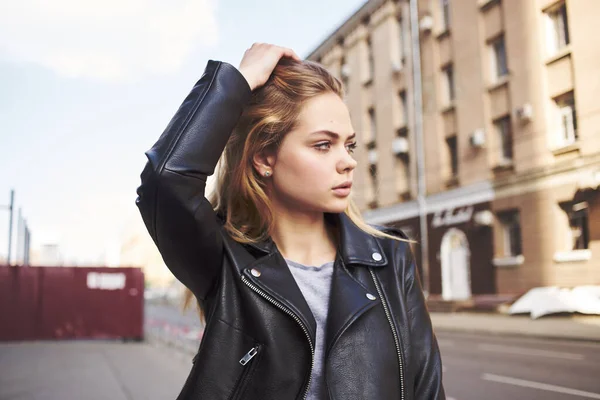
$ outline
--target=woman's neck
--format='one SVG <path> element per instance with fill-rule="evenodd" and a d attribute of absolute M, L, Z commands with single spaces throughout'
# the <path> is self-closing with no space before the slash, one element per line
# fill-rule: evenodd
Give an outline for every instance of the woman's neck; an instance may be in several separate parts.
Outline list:
<path fill-rule="evenodd" d="M 321 265 L 327 262 L 334 261 L 336 252 L 336 247 L 334 235 L 332 229 L 327 226 L 323 212 L 314 212 L 312 213 L 275 210 L 274 215 L 274 229 L 272 233 L 272 238 L 284 258 L 306 265 L 317 266 Z"/>

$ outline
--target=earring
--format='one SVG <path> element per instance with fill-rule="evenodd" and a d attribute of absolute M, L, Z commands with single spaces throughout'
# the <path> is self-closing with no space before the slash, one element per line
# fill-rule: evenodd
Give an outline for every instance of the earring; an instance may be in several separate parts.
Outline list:
<path fill-rule="evenodd" d="M 269 177 L 271 174 L 271 172 L 269 171 L 265 171 L 264 175 L 265 177 Z"/>

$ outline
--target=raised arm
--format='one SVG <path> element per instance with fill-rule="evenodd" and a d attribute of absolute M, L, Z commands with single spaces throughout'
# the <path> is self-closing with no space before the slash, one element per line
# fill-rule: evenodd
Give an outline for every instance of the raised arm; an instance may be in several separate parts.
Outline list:
<path fill-rule="evenodd" d="M 217 163 L 252 91 L 265 83 L 279 60 L 283 56 L 298 58 L 290 49 L 264 44 L 255 44 L 245 54 L 238 69 L 224 62 L 209 61 L 204 73 L 180 107 L 154 146 L 146 153 L 148 161 L 141 175 L 141 184 L 137 191 L 138 197 L 136 201 L 147 229 L 171 272 L 200 299 L 204 299 L 214 285 L 222 265 L 223 247 L 220 224 L 209 202 L 205 197 L 206 178 L 213 174 Z"/>
<path fill-rule="evenodd" d="M 179 280 L 194 292 L 202 300 L 210 290 L 218 274 L 222 261 L 222 239 L 218 222 L 211 205 L 205 197 L 206 178 L 212 175 L 219 158 L 251 92 L 248 83 L 236 68 L 224 62 L 209 61 L 204 73 L 182 104 L 154 146 L 146 153 L 148 161 L 141 175 L 141 184 L 137 191 L 138 197 L 136 202 L 146 226 L 168 267 Z"/>

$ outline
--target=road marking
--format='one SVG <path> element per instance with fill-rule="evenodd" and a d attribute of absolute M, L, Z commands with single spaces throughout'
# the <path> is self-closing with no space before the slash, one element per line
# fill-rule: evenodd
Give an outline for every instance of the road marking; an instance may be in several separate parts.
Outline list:
<path fill-rule="evenodd" d="M 485 373 L 480 377 L 484 380 L 531 388 L 559 393 L 569 394 L 570 395 L 593 399 L 600 399 L 600 394 L 589 392 L 553 385 L 531 381 L 497 375 L 493 374 Z"/>
<path fill-rule="evenodd" d="M 550 346 L 558 345 L 567 347 L 590 348 L 600 350 L 600 344 L 587 341 L 569 341 L 568 339 L 555 337 L 535 338 L 524 336 L 506 336 L 502 337 L 498 336 L 495 340 L 506 343 L 508 345 L 512 343 L 524 345 L 529 343 L 534 344 L 542 344 Z M 470 344 L 474 340 L 481 339 L 485 339 L 489 338 L 489 334 L 481 333 L 466 333 L 446 331 L 437 334 L 437 338 L 448 338 L 457 339 L 460 341 L 467 340 Z"/>
<path fill-rule="evenodd" d="M 520 347 L 497 345 L 489 344 L 481 344 L 477 346 L 480 350 L 492 352 L 502 353 L 506 353 L 522 355 L 546 357 L 573 360 L 583 360 L 585 357 L 581 354 L 540 350 L 526 348 Z"/>

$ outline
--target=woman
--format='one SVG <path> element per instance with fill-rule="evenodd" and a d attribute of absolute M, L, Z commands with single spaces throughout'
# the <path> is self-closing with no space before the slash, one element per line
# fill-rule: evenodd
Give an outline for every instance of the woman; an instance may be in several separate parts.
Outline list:
<path fill-rule="evenodd" d="M 400 231 L 374 229 L 362 221 L 349 199 L 356 162 L 351 153 L 357 142 L 339 82 L 319 65 L 302 60 L 291 50 L 267 44 L 254 44 L 245 54 L 238 69 L 222 62 L 209 61 L 205 71 L 155 145 L 146 153 L 149 161 L 142 174 L 137 203 L 147 227 L 168 267 L 198 300 L 206 320 L 205 332 L 191 371 L 178 399 L 230 400 L 235 399 L 278 400 L 307 399 L 374 400 L 407 399 L 444 399 L 440 357 L 409 245 Z M 210 202 L 204 196 L 206 180 L 214 171 L 223 150 L 224 155 L 214 199 Z"/>

